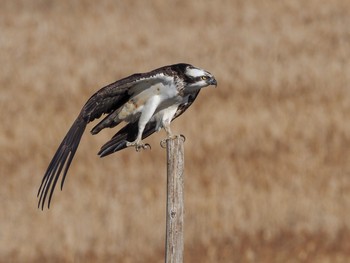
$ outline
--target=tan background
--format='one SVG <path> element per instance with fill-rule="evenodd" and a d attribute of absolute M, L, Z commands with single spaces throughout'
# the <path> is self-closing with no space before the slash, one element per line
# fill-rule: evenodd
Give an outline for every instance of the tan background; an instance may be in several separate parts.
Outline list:
<path fill-rule="evenodd" d="M 239 1 L 39 1 L 1 1 L 0 16 L 0 112 L 1 116 L 0 145 L 1 208 L 0 219 L 0 262 L 128 262 L 163 262 L 165 221 L 165 152 L 158 144 L 165 136 L 164 131 L 146 140 L 153 146 L 151 151 L 136 153 L 132 148 L 100 160 L 95 153 L 117 130 L 105 130 L 97 136 L 84 135 L 62 192 L 56 190 L 50 210 L 38 211 L 36 195 L 42 177 L 57 147 L 84 103 L 98 88 L 136 72 L 144 72 L 167 64 L 186 62 L 207 69 L 217 77 L 218 87 L 203 90 L 194 105 L 179 119 L 173 123 L 173 130 L 186 136 L 186 173 L 185 262 L 286 262 L 350 262 L 350 123 L 350 0 L 327 1 Z"/>

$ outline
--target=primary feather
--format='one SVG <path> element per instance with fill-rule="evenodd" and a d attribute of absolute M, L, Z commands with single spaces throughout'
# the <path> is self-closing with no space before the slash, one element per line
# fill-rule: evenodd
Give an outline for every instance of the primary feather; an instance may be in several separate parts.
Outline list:
<path fill-rule="evenodd" d="M 45 173 L 38 191 L 38 207 L 44 208 L 45 202 L 49 208 L 55 187 L 60 176 L 62 173 L 61 190 L 69 168 L 80 142 L 82 136 L 88 123 L 107 114 L 90 132 L 96 134 L 105 128 L 112 128 L 123 122 L 128 123 L 114 135 L 111 140 L 104 144 L 98 154 L 102 157 L 133 145 L 137 150 L 147 147 L 141 141 L 162 128 L 166 130 L 168 137 L 172 136 L 170 129 L 170 122 L 182 114 L 193 103 L 201 88 L 211 85 L 217 85 L 215 78 L 208 72 L 185 63 L 181 63 L 159 68 L 146 73 L 137 73 L 105 86 L 90 97 L 59 146 Z"/>

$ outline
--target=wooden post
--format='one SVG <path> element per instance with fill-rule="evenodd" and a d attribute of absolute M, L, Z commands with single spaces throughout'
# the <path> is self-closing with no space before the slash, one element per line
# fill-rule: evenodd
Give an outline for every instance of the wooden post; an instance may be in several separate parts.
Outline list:
<path fill-rule="evenodd" d="M 184 215 L 184 177 L 183 179 L 184 171 L 184 136 L 177 136 L 177 137 L 166 140 L 167 160 L 167 197 L 166 220 L 166 232 L 165 263 L 182 263 L 183 259 L 184 243 L 183 239 Z"/>

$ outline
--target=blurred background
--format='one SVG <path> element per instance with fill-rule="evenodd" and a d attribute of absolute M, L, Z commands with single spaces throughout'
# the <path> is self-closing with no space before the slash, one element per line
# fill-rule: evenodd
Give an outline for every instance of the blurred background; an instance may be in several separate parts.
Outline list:
<path fill-rule="evenodd" d="M 85 102 L 98 89 L 123 77 L 173 63 L 186 62 L 208 70 L 216 76 L 218 87 L 204 89 L 190 109 L 173 123 L 173 132 L 185 134 L 185 262 L 350 262 L 350 125 L 348 121 L 350 113 L 350 2 L 345 0 L 325 1 L 275 1 L 271 0 L 175 1 L 82 1 L 15 0 L 1 1 L 0 18 L 0 115 L 1 119 L 0 140 L 0 199 L 0 262 L 164 262 L 166 166 L 165 151 L 158 144 L 166 136 L 163 131 L 145 140 L 153 146 L 151 151 L 136 152 L 129 149 L 102 159 L 96 155 L 99 149 L 118 129 L 106 130 L 93 137 L 86 130 L 61 193 L 57 188 L 50 209 L 38 210 L 36 196 L 42 177 L 55 151 Z"/>

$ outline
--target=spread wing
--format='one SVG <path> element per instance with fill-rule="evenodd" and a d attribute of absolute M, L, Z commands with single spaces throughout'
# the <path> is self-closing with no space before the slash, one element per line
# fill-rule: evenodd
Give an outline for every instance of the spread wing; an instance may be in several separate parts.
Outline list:
<path fill-rule="evenodd" d="M 126 125 L 113 136 L 108 142 L 103 145 L 98 153 L 99 157 L 103 157 L 113 153 L 121 150 L 127 147 L 126 145 L 127 141 L 131 141 L 135 140 L 138 133 L 138 122 L 133 122 Z M 172 119 L 172 121 L 184 113 L 192 104 L 198 95 L 200 90 L 194 92 L 189 94 L 187 98 L 184 102 L 180 104 L 175 114 Z M 153 120 L 148 122 L 143 132 L 142 139 L 146 138 L 155 132 L 157 127 L 157 120 Z"/>
<path fill-rule="evenodd" d="M 59 146 L 46 171 L 43 178 L 37 194 L 39 198 L 38 207 L 43 208 L 48 195 L 49 193 L 48 204 L 48 208 L 49 208 L 54 189 L 61 174 L 63 174 L 61 182 L 61 189 L 62 189 L 69 168 L 80 142 L 82 136 L 88 123 L 100 117 L 104 114 L 109 114 L 124 104 L 132 97 L 138 94 L 155 83 L 164 81 L 164 75 L 158 70 L 157 70 L 146 73 L 138 73 L 117 81 L 104 87 L 91 96 L 90 98 L 83 107 L 80 113 Z"/>
<path fill-rule="evenodd" d="M 154 71 L 147 73 L 138 73 L 117 81 L 102 88 L 93 95 L 90 98 L 84 106 L 81 113 L 85 121 L 90 122 L 97 118 L 101 117 L 102 114 L 108 114 L 121 106 L 128 101 L 129 98 L 134 96 L 140 93 L 156 83 L 163 83 L 165 80 L 164 74 Z"/>

